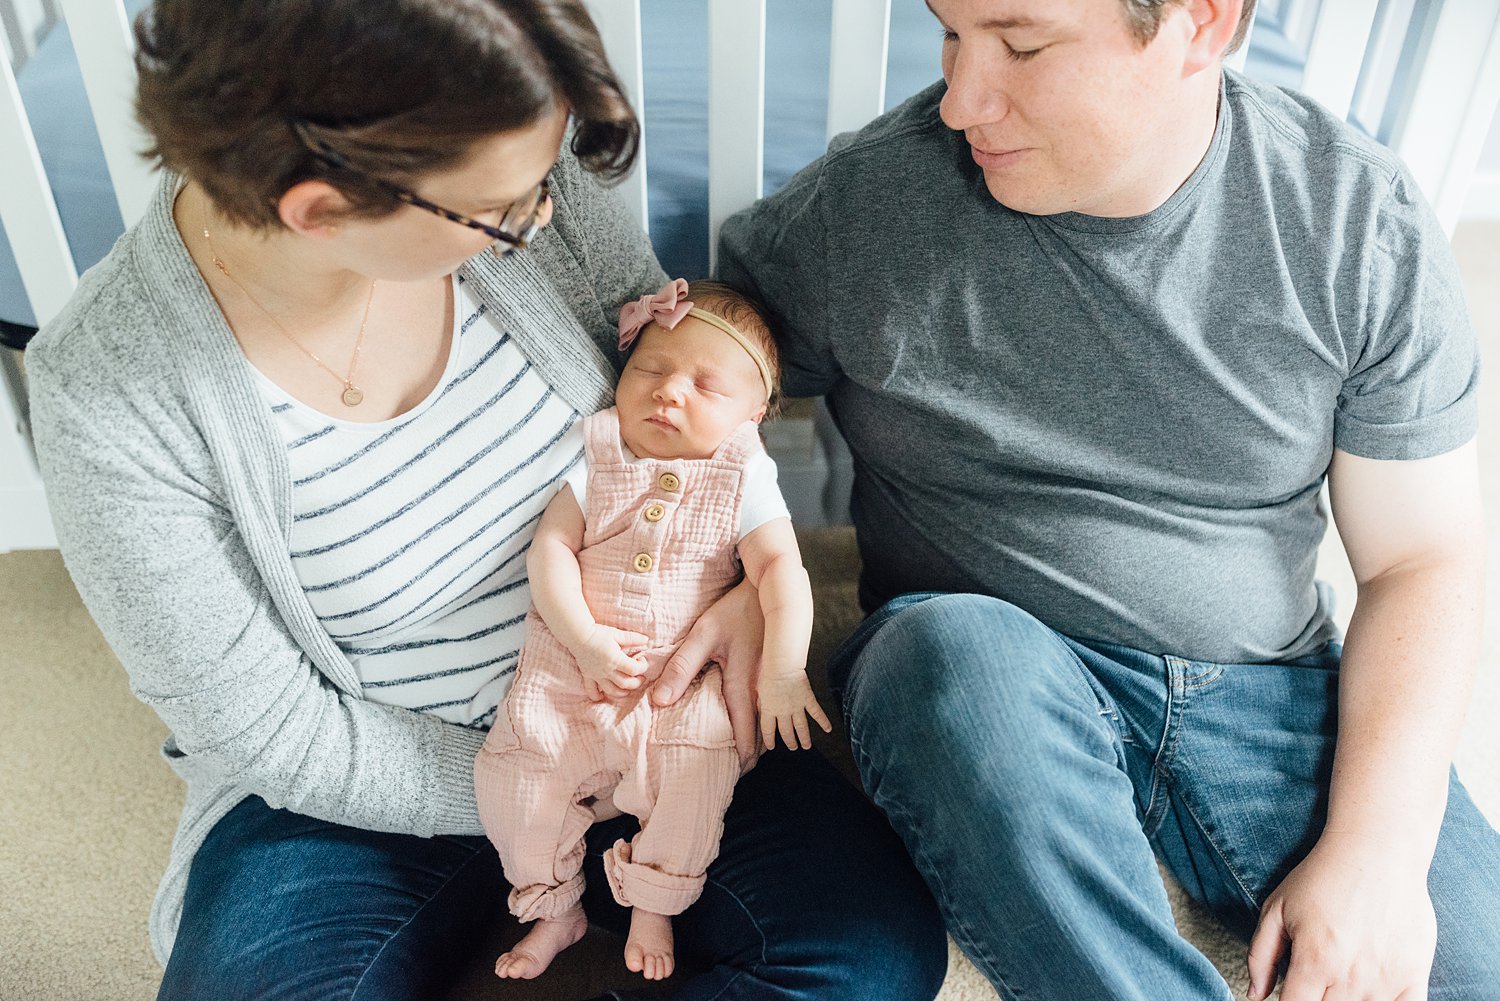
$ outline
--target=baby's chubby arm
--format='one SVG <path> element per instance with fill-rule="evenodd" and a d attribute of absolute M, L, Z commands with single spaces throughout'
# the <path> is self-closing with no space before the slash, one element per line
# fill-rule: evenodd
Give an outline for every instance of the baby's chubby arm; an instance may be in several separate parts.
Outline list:
<path fill-rule="evenodd" d="M 761 736 L 767 749 L 773 748 L 777 731 L 789 749 L 812 747 L 807 718 L 810 714 L 827 733 L 832 725 L 817 702 L 806 675 L 805 668 L 812 627 L 813 602 L 809 578 L 802 564 L 792 523 L 786 517 L 774 519 L 755 529 L 739 543 L 739 553 L 749 582 L 757 589 L 765 622 L 764 644 L 758 682 Z"/>
<path fill-rule="evenodd" d="M 583 543 L 585 525 L 583 513 L 569 486 L 563 486 L 548 505 L 540 521 L 527 560 L 532 600 L 540 616 L 557 639 L 572 653 L 578 664 L 591 698 L 620 698 L 639 686 L 647 666 L 643 657 L 627 655 L 626 650 L 638 651 L 648 642 L 647 636 L 597 623 L 584 598 L 577 554 Z"/>

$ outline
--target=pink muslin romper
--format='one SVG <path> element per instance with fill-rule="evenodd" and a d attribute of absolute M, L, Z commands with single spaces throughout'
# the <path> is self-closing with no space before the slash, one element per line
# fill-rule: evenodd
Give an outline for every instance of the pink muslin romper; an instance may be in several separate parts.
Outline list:
<path fill-rule="evenodd" d="M 532 609 L 515 683 L 474 765 L 480 817 L 501 858 L 511 889 L 508 908 L 523 921 L 557 916 L 580 901 L 585 832 L 595 819 L 592 803 L 609 801 L 641 821 L 641 830 L 631 842 L 617 841 L 604 857 L 605 872 L 618 903 L 665 915 L 679 914 L 701 894 L 707 868 L 718 853 L 724 815 L 740 770 L 717 667 L 704 670 L 678 702 L 664 709 L 651 705 L 647 685 L 622 702 L 589 702 L 575 660 Z M 700 614 L 740 580 L 736 551 L 745 461 L 762 447 L 753 421 L 735 430 L 710 459 L 628 461 L 621 444 L 617 412 L 611 408 L 585 419 L 585 446 L 589 468 L 583 549 L 578 553 L 584 595 L 596 621 L 650 636 L 648 679 L 654 680 Z"/>

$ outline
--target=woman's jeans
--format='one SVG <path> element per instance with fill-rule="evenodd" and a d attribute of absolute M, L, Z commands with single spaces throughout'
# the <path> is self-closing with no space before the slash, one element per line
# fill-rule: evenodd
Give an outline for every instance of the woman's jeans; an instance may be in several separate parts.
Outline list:
<path fill-rule="evenodd" d="M 974 595 L 913 594 L 894 599 L 866 621 L 829 661 L 830 680 L 841 698 L 856 761 L 870 796 L 887 813 L 937 898 L 951 934 L 1007 1001 L 1181 1001 L 1230 998 L 1228 987 L 1209 961 L 1178 935 L 1155 861 L 1159 858 L 1190 894 L 1246 939 L 1256 924 L 1259 905 L 1313 846 L 1325 815 L 1335 736 L 1339 647 L 1287 664 L 1218 665 L 1069 639 L 1008 602 Z M 1500 839 L 1454 777 L 1429 884 L 1440 936 L 1430 985 L 1432 1001 L 1491 1001 L 1500 997 Z"/>
<path fill-rule="evenodd" d="M 181 925 L 159 995 L 159 999 L 332 999 L 437 1001 L 505 913 L 506 884 L 494 849 L 485 837 L 420 838 L 353 829 L 270 808 L 254 796 L 240 804 L 216 825 L 192 864 Z M 679 1000 L 930 1001 L 946 975 L 946 941 L 935 904 L 884 818 L 816 752 L 768 752 L 740 784 L 727 814 L 721 851 L 701 898 L 673 922 L 677 953 L 707 970 L 653 996 Z M 605 848 L 633 833 L 632 817 L 595 824 L 588 837 L 586 910 L 593 921 L 624 934 L 630 914 L 612 900 L 599 859 Z"/>

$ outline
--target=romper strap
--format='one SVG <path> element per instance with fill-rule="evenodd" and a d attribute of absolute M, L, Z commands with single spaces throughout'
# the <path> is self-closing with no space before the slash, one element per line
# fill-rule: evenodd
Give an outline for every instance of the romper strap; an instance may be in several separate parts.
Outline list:
<path fill-rule="evenodd" d="M 617 465 L 626 462 L 621 443 L 618 410 L 612 406 L 584 418 L 585 454 L 590 467 L 604 465 Z"/>
<path fill-rule="evenodd" d="M 752 455 L 764 450 L 759 433 L 759 425 L 753 421 L 746 421 L 725 439 L 713 456 L 715 460 L 730 462 L 741 467 Z"/>

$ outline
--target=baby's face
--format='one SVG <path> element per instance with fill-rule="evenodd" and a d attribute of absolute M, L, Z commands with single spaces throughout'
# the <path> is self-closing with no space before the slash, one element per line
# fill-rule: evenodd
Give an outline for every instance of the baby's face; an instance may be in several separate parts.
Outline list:
<path fill-rule="evenodd" d="M 766 411 L 766 394 L 757 366 L 748 353 L 727 334 L 693 316 L 686 317 L 671 331 L 653 324 L 645 329 L 626 365 L 615 393 L 623 441 L 638 457 L 664 459 L 708 459 L 731 432 L 746 420 L 759 420 Z"/>

